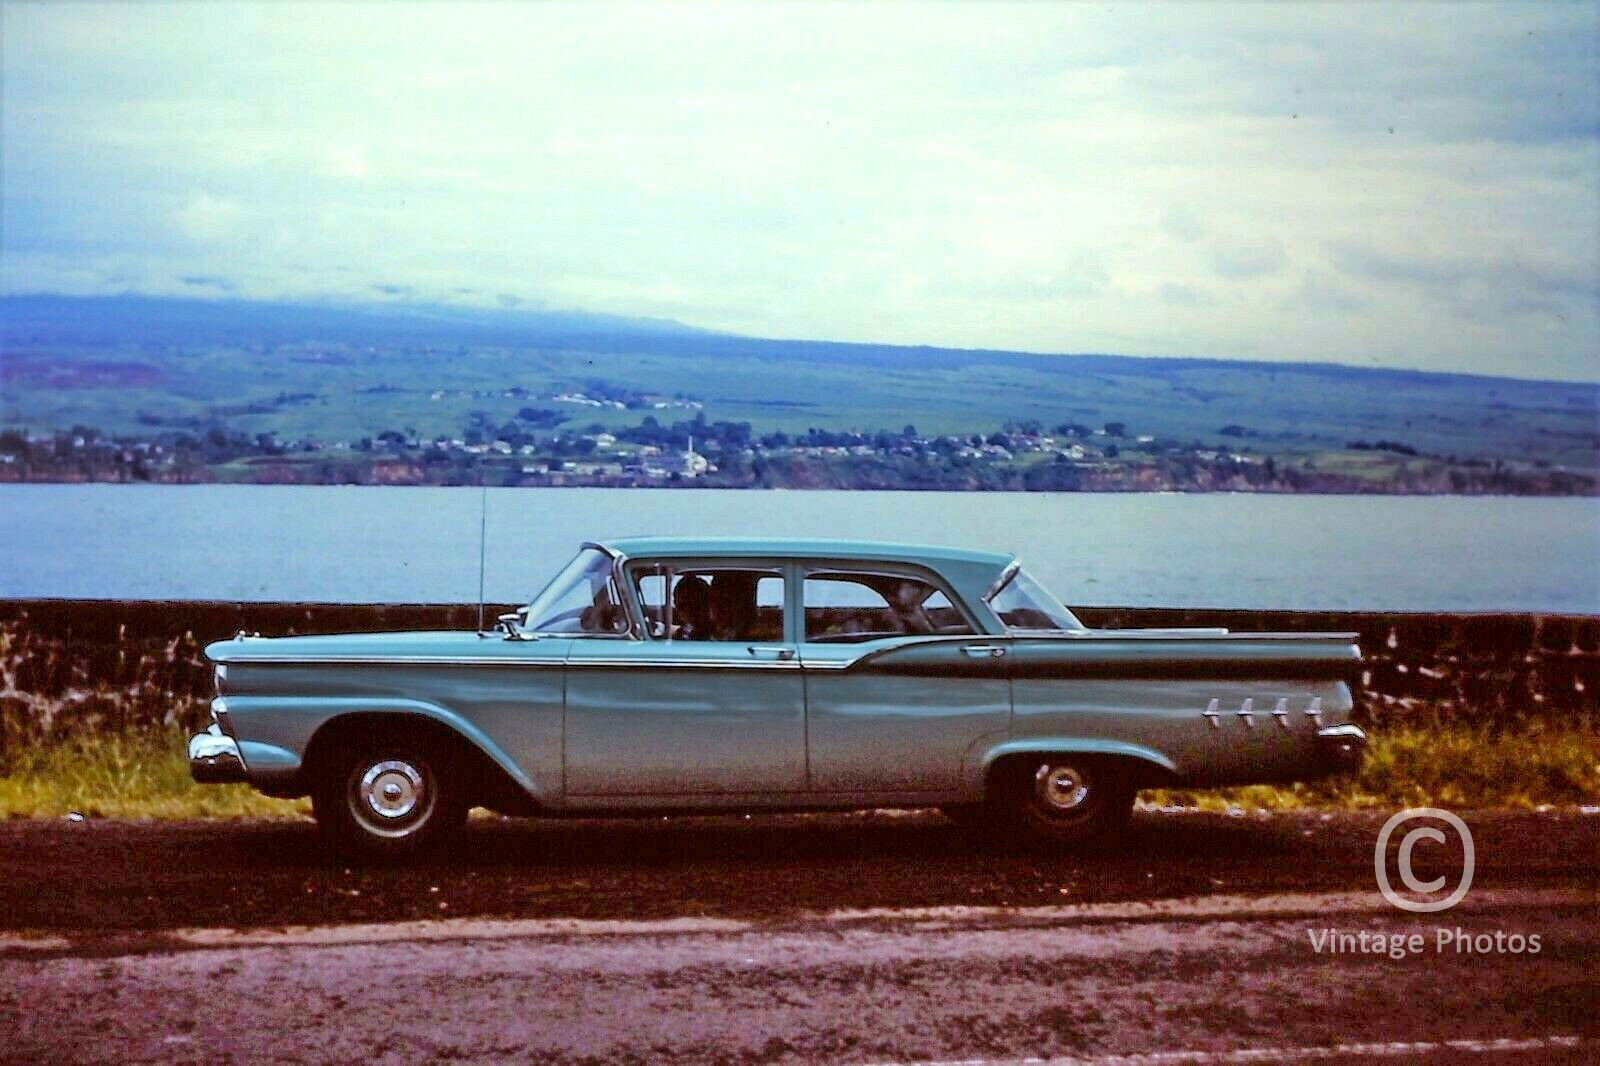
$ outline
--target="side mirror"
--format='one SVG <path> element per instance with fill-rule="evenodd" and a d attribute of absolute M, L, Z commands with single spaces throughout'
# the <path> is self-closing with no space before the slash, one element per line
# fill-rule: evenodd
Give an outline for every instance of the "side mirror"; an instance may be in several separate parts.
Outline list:
<path fill-rule="evenodd" d="M 498 616 L 496 622 L 496 629 L 505 633 L 505 640 L 532 640 L 533 636 L 524 632 L 521 627 L 521 612 L 510 612 Z"/>

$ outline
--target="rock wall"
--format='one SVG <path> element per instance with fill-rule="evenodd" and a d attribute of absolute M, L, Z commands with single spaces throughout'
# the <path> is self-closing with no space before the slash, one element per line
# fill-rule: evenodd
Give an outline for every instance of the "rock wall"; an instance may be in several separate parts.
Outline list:
<path fill-rule="evenodd" d="M 1402 720 L 1429 723 L 1456 720 L 1482 721 L 1501 728 L 1532 718 L 1600 727 L 1596 695 L 1600 685 L 1600 617 L 1555 615 L 1310 612 L 1101 608 L 1078 611 L 1087 624 L 1100 627 L 1135 626 L 1221 626 L 1240 631 L 1348 631 L 1357 633 L 1364 659 L 1357 694 L 1363 716 L 1367 721 Z"/>
<path fill-rule="evenodd" d="M 384 605 L 181 603 L 21 600 L 0 602 L 0 740 L 49 735 L 71 722 L 111 728 L 192 719 L 210 691 L 210 671 L 201 653 L 205 644 L 244 629 L 269 635 L 399 629 L 471 629 L 476 625 L 477 605 Z M 1365 657 L 1357 695 L 1365 721 L 1403 720 L 1423 724 L 1468 720 L 1508 729 L 1533 718 L 1600 728 L 1596 694 L 1600 689 L 1600 616 L 1471 615 L 1120 608 L 1080 609 L 1086 623 L 1099 627 L 1221 626 L 1240 631 L 1351 631 L 1357 633 Z M 485 617 L 491 619 L 508 605 L 489 605 Z"/>

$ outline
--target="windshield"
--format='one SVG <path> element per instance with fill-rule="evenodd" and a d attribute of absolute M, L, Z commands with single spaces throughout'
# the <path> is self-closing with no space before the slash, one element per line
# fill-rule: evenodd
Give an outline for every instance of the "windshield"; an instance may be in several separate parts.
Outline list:
<path fill-rule="evenodd" d="M 524 610 L 525 628 L 531 632 L 550 634 L 620 634 L 628 631 L 627 615 L 619 603 L 613 581 L 613 563 L 611 557 L 601 550 L 590 547 L 582 550 Z"/>
<path fill-rule="evenodd" d="M 1085 628 L 1066 607 L 1028 574 L 1017 568 L 998 591 L 988 598 L 988 603 L 1010 631 L 1081 631 Z"/>

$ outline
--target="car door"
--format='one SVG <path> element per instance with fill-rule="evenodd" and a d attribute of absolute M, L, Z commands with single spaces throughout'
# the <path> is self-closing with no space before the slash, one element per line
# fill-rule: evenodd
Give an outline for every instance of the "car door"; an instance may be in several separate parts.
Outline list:
<path fill-rule="evenodd" d="M 1009 685 L 1005 672 L 1006 638 L 984 635 L 932 574 L 882 567 L 806 566 L 801 587 L 801 658 L 805 678 L 811 787 L 814 793 L 948 793 L 960 789 L 963 764 L 981 740 L 1002 740 L 1007 732 L 1011 708 Z"/>
<path fill-rule="evenodd" d="M 565 777 L 568 798 L 597 797 L 674 798 L 691 803 L 718 797 L 801 793 L 806 787 L 804 686 L 796 648 L 785 631 L 786 578 L 783 563 L 759 560 L 631 561 L 625 569 L 625 595 L 635 596 L 645 632 L 636 640 L 575 642 L 567 666 Z"/>

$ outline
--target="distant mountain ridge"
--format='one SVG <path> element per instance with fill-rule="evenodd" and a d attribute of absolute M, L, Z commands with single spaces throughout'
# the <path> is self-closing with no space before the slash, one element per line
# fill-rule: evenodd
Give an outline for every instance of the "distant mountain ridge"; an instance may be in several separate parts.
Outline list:
<path fill-rule="evenodd" d="M 1032 353 L 1003 350 L 748 337 L 702 329 L 667 319 L 518 307 L 496 308 L 395 301 L 367 303 L 271 301 L 130 295 L 103 296 L 0 295 L 0 340 L 9 348 L 36 343 L 100 345 L 123 342 L 186 343 L 404 342 L 414 344 L 490 344 L 561 348 L 605 354 L 645 352 L 673 356 L 737 356 L 896 368 L 952 369 L 975 364 L 1021 366 L 1035 371 L 1092 372 L 1158 376 L 1206 368 L 1232 368 L 1333 377 L 1376 376 L 1416 383 L 1462 381 L 1534 380 L 1487 375 L 1316 362 L 1287 362 L 1184 356 L 1135 356 L 1104 353 Z"/>
<path fill-rule="evenodd" d="M 136 339 L 166 340 L 176 336 L 194 343 L 221 343 L 245 334 L 256 341 L 283 342 L 313 339 L 348 342 L 366 337 L 392 341 L 396 336 L 481 343 L 500 335 L 509 340 L 606 335 L 697 335 L 705 332 L 671 320 L 518 307 L 484 308 L 461 305 L 396 302 L 369 303 L 270 301 L 129 295 L 84 297 L 47 294 L 0 295 L 0 336 L 10 341 L 34 335 L 53 342 L 106 343 Z"/>

